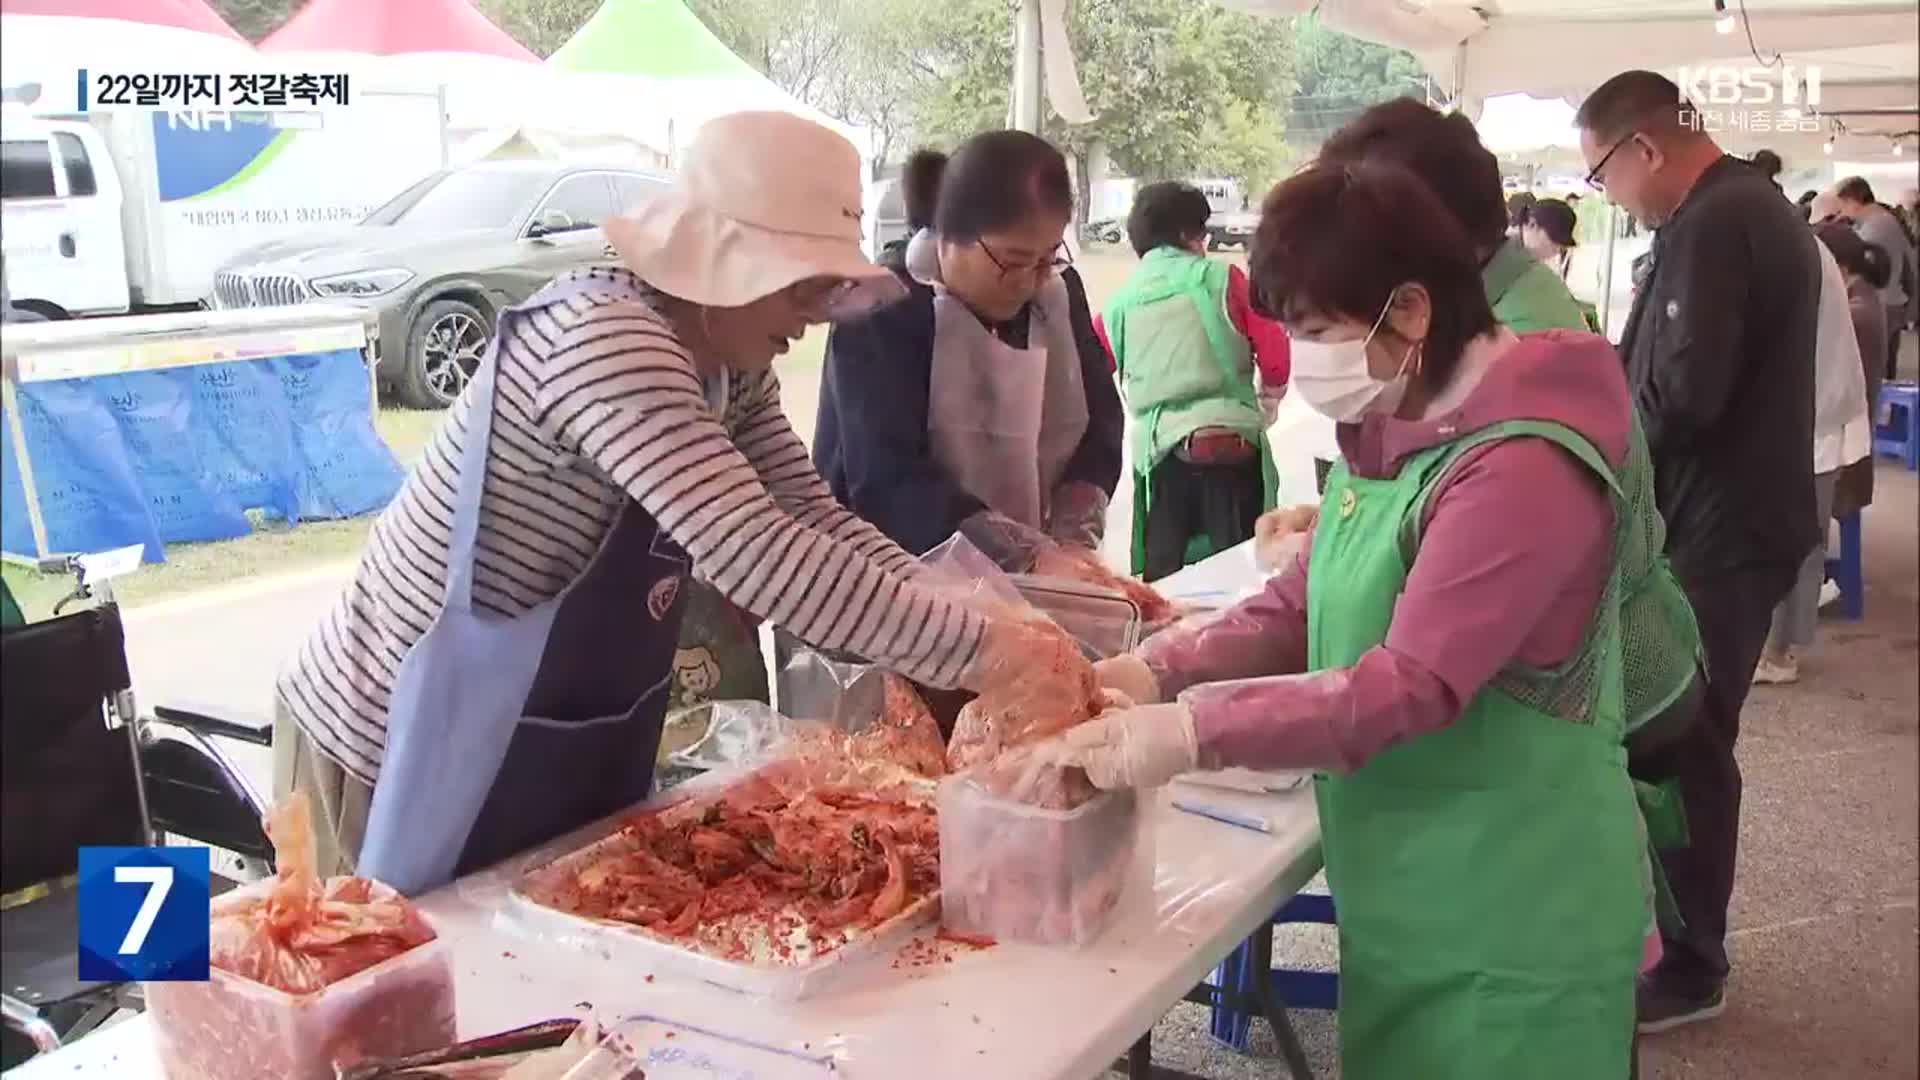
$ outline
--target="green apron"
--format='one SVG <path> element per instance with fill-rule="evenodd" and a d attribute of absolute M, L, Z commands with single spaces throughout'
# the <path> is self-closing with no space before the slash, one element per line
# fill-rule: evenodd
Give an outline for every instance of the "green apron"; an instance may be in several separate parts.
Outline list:
<path fill-rule="evenodd" d="M 1215 427 L 1237 431 L 1254 444 L 1263 473 L 1263 510 L 1272 510 L 1278 502 L 1278 477 L 1253 384 L 1254 370 L 1250 342 L 1231 322 L 1226 309 L 1228 265 L 1165 245 L 1147 253 L 1133 275 L 1108 302 L 1103 314 L 1119 378 L 1134 420 L 1131 572 L 1137 576 L 1145 572 L 1145 523 L 1153 495 L 1151 475 L 1154 467 L 1195 431 Z M 1184 560 L 1188 565 L 1215 553 L 1212 538 L 1202 533 L 1189 538 Z M 1205 352 L 1210 362 L 1204 366 L 1193 363 L 1195 352 Z"/>
<path fill-rule="evenodd" d="M 1511 693 L 1499 676 L 1474 698 L 1456 724 L 1384 751 L 1350 776 L 1319 775 L 1316 788 L 1327 874 L 1339 914 L 1341 986 L 1339 1017 L 1343 1075 L 1352 1080 L 1585 1080 L 1617 1080 L 1629 1074 L 1635 1014 L 1635 980 L 1650 919 L 1646 839 L 1625 762 L 1616 588 L 1610 587 L 1578 655 L 1552 672 L 1530 672 L 1532 691 Z M 1604 460 L 1578 434 L 1557 425 L 1519 422 L 1497 426 L 1414 456 L 1393 479 L 1359 479 L 1341 461 L 1332 472 L 1313 548 L 1308 605 L 1309 671 L 1346 667 L 1383 641 L 1406 580 L 1423 497 L 1459 453 L 1492 439 L 1526 435 L 1551 438 L 1616 485 Z M 1556 699 L 1575 702 L 1560 715 L 1528 702 Z"/>

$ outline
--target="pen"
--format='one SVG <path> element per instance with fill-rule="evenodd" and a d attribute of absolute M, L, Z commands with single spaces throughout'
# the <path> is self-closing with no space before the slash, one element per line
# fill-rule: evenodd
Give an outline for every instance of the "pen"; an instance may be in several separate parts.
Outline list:
<path fill-rule="evenodd" d="M 1245 829 L 1270 834 L 1272 830 L 1270 821 L 1265 816 L 1245 814 L 1212 805 L 1191 802 L 1183 799 L 1174 799 L 1171 804 L 1176 809 Z"/>

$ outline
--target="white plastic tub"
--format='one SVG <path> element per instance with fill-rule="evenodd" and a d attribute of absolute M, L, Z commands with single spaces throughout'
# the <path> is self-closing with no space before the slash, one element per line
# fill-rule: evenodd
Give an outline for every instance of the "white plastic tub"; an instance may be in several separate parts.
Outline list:
<path fill-rule="evenodd" d="M 439 937 L 308 995 L 293 995 L 215 968 L 208 982 L 158 982 L 143 984 L 148 1014 L 152 1017 L 159 1060 L 168 1080 L 334 1080 L 336 1069 L 370 1059 L 398 1057 L 444 1047 L 456 1040 L 454 982 L 447 944 Z"/>
<path fill-rule="evenodd" d="M 1140 801 L 1133 791 L 1105 792 L 1071 811 L 1043 809 L 993 796 L 968 777 L 955 776 L 941 783 L 938 806 L 941 838 L 942 923 L 948 930 L 970 936 L 1031 943 L 1085 945 L 1099 937 L 1126 891 L 1144 877 L 1150 887 L 1153 858 L 1150 833 L 1143 827 Z"/>

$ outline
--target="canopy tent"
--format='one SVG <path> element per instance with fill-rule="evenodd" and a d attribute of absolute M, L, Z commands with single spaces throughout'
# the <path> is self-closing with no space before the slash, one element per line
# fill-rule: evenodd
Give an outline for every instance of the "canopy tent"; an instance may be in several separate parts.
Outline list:
<path fill-rule="evenodd" d="M 166 57 L 169 70 L 215 72 L 248 70 L 254 63 L 253 49 L 221 23 L 219 33 L 170 23 L 149 23 L 111 17 L 35 13 L 21 9 L 43 6 L 8 0 L 0 14 L 0 78 L 6 85 L 7 99 L 35 114 L 52 115 L 77 113 L 77 72 L 83 68 L 103 72 L 153 71 L 155 56 Z M 129 4 L 124 7 L 144 9 L 150 14 L 177 14 L 184 5 L 175 3 Z M 60 3 L 62 9 L 82 5 Z"/>
<path fill-rule="evenodd" d="M 100 20 L 114 20 L 184 30 L 231 39 L 236 42 L 244 40 L 203 0 L 0 0 L 0 15 L 59 16 Z"/>
<path fill-rule="evenodd" d="M 628 113 L 645 112 L 659 119 L 670 157 L 708 119 L 736 111 L 765 110 L 795 113 L 841 132 L 867 157 L 870 143 L 864 131 L 837 121 L 785 91 L 731 52 L 680 0 L 606 0 L 591 18 L 547 60 L 550 67 L 591 78 L 591 85 Z"/>
<path fill-rule="evenodd" d="M 260 44 L 262 52 L 335 51 L 389 56 L 419 53 L 481 54 L 528 63 L 539 63 L 537 57 L 492 23 L 465 0 L 407 0 L 402 4 L 389 0 L 311 0 L 284 25 Z"/>

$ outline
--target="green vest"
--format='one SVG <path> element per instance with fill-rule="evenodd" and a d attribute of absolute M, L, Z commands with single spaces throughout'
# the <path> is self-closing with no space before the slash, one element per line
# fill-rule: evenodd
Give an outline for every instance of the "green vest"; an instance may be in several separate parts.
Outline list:
<path fill-rule="evenodd" d="M 1103 315 L 1127 405 L 1135 423 L 1133 468 L 1144 475 L 1193 432 L 1216 426 L 1238 431 L 1251 438 L 1265 428 L 1254 386 L 1254 366 L 1249 340 L 1231 323 L 1226 306 L 1228 265 L 1170 246 L 1149 251 L 1128 281 L 1106 305 Z"/>
<path fill-rule="evenodd" d="M 1349 667 L 1384 640 L 1418 545 L 1423 502 L 1457 456 L 1490 440 L 1524 436 L 1550 439 L 1595 471 L 1616 495 L 1615 568 L 1577 655 L 1550 672 L 1510 667 L 1478 692 L 1453 726 L 1390 747 L 1349 776 L 1321 775 L 1316 785 L 1326 871 L 1339 913 L 1342 1072 L 1353 1080 L 1617 1080 L 1628 1073 L 1635 1016 L 1635 981 L 1649 924 L 1650 872 L 1646 836 L 1625 762 L 1619 553 L 1635 528 L 1618 477 L 1586 439 L 1557 424 L 1510 421 L 1414 455 L 1392 479 L 1355 478 L 1343 461 L 1332 470 L 1313 546 L 1308 597 L 1308 671 Z"/>
<path fill-rule="evenodd" d="M 1483 268 L 1482 276 L 1485 292 L 1497 320 L 1521 334 L 1553 329 L 1588 330 L 1590 324 L 1564 280 L 1550 267 L 1534 258 L 1517 239 L 1508 238 Z"/>

